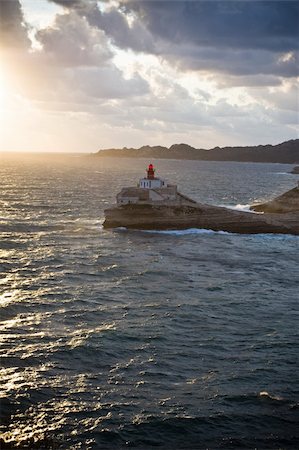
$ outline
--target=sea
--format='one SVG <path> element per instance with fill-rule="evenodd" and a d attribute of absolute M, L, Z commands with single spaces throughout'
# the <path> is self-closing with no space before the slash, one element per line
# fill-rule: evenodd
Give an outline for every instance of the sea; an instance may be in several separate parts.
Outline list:
<path fill-rule="evenodd" d="M 162 231 L 142 231 L 122 229 L 103 230 L 104 210 L 115 202 L 115 197 L 122 187 L 136 185 L 150 161 L 155 165 L 158 176 L 178 185 L 180 191 L 198 201 L 245 210 L 251 203 L 272 198 L 296 186 L 299 176 L 289 174 L 292 166 L 278 164 L 101 158 L 89 155 L 5 153 L 0 155 L 0 197 L 1 403 L 0 449 L 58 449 L 79 450 L 136 448 L 141 449 L 237 449 L 299 449 L 298 301 L 299 259 L 299 237 L 290 235 L 250 234 L 243 235 L 200 229 Z"/>

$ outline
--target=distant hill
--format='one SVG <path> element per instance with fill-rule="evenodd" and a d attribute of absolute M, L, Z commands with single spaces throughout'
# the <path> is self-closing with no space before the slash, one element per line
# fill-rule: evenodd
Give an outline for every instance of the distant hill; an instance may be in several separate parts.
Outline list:
<path fill-rule="evenodd" d="M 111 149 L 100 150 L 93 156 L 108 157 L 145 158 L 170 159 L 202 160 L 209 161 L 226 161 L 249 162 L 299 164 L 299 139 L 287 141 L 276 145 L 265 145 L 241 147 L 216 147 L 209 150 L 201 149 L 197 149 L 187 144 L 175 144 L 169 147 L 157 146 L 143 146 L 138 149 L 133 148 Z"/>

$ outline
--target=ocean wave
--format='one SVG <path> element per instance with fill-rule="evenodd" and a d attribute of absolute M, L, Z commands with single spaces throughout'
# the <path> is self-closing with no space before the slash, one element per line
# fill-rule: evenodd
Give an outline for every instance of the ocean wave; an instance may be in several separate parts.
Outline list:
<path fill-rule="evenodd" d="M 228 232 L 222 231 L 216 231 L 208 229 L 191 228 L 187 229 L 179 230 L 130 230 L 124 227 L 119 227 L 115 230 L 120 231 L 136 231 L 144 233 L 155 234 L 171 235 L 178 236 L 192 235 L 197 234 L 197 235 L 206 234 L 215 234 L 229 235 L 233 234 Z"/>
<path fill-rule="evenodd" d="M 235 233 L 223 231 L 221 230 L 217 231 L 209 229 L 192 228 L 180 230 L 147 230 L 129 229 L 125 227 L 118 227 L 113 230 L 119 232 L 141 233 L 154 234 L 171 235 L 175 236 L 198 235 L 211 235 L 215 234 L 222 235 L 234 236 L 245 237 L 253 239 L 260 238 L 272 240 L 278 240 L 295 239 L 295 240 L 299 238 L 299 236 L 291 234 L 285 234 L 263 233 Z"/>
<path fill-rule="evenodd" d="M 263 391 L 259 392 L 259 397 L 266 398 L 270 400 L 276 401 L 279 402 L 287 402 L 282 397 L 273 395 L 268 393 L 267 391 Z"/>
<path fill-rule="evenodd" d="M 250 209 L 251 205 L 252 204 L 239 204 L 235 205 L 219 205 L 226 208 L 234 210 L 243 212 L 247 212 L 253 214 L 263 214 L 263 212 L 257 212 Z"/>
<path fill-rule="evenodd" d="M 229 403 L 231 402 L 234 403 L 238 404 L 237 403 L 241 404 L 244 403 L 248 404 L 250 403 L 254 405 L 255 404 L 259 404 L 261 400 L 262 399 L 266 401 L 268 400 L 269 401 L 278 402 L 282 405 L 289 405 L 290 403 L 287 399 L 282 397 L 278 395 L 270 394 L 269 392 L 265 391 L 261 391 L 257 393 L 238 394 L 232 396 L 228 396 L 224 397 L 225 401 Z"/>

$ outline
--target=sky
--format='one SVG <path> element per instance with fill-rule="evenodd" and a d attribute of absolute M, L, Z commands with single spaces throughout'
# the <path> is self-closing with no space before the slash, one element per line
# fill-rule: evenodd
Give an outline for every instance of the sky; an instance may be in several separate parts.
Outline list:
<path fill-rule="evenodd" d="M 208 0 L 204 1 L 158 0 L 0 0 L 0 151 L 81 152 L 94 152 L 100 149 L 186 143 L 197 148 L 212 148 L 216 146 L 274 144 L 298 137 L 298 86 L 299 0 Z"/>

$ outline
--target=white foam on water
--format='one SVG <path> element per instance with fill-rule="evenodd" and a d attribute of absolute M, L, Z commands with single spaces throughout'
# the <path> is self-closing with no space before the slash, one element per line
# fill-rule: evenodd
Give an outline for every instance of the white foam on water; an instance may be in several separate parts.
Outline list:
<path fill-rule="evenodd" d="M 189 228 L 191 229 L 177 230 L 142 230 L 142 231 L 147 233 L 162 234 L 180 236 L 195 234 L 216 234 L 229 235 L 233 234 L 228 232 L 222 231 L 216 231 L 208 229 Z"/>
<path fill-rule="evenodd" d="M 250 210 L 250 204 L 239 204 L 235 205 L 219 205 L 228 209 L 230 209 L 245 212 L 251 213 L 255 213 L 255 211 Z"/>
<path fill-rule="evenodd" d="M 213 235 L 213 234 L 234 236 L 249 237 L 252 239 L 260 238 L 272 240 L 277 239 L 277 240 L 294 239 L 299 239 L 299 236 L 291 234 L 261 233 L 235 233 L 223 231 L 216 231 L 209 229 L 202 229 L 194 228 L 179 230 L 155 230 L 129 229 L 125 227 L 118 227 L 113 229 L 114 231 L 121 232 L 133 232 L 155 234 L 172 235 L 176 236 L 195 235 Z"/>
<path fill-rule="evenodd" d="M 260 397 L 263 397 L 268 398 L 272 400 L 280 401 L 284 399 L 283 398 L 279 396 L 275 396 L 270 394 L 266 391 L 261 391 L 259 394 Z"/>
<path fill-rule="evenodd" d="M 249 204 L 238 204 L 236 205 L 220 205 L 225 208 L 238 211 L 245 212 L 253 214 L 264 214 L 263 210 L 262 212 L 251 210 L 250 207 L 255 205 Z"/>
<path fill-rule="evenodd" d="M 114 229 L 117 231 L 123 231 L 138 232 L 154 234 L 159 234 L 170 235 L 181 236 L 195 234 L 215 234 L 230 235 L 234 233 L 228 233 L 230 232 L 220 231 L 216 231 L 208 229 L 204 229 L 192 228 L 180 230 L 147 230 L 129 229 L 125 227 L 118 227 Z"/>

